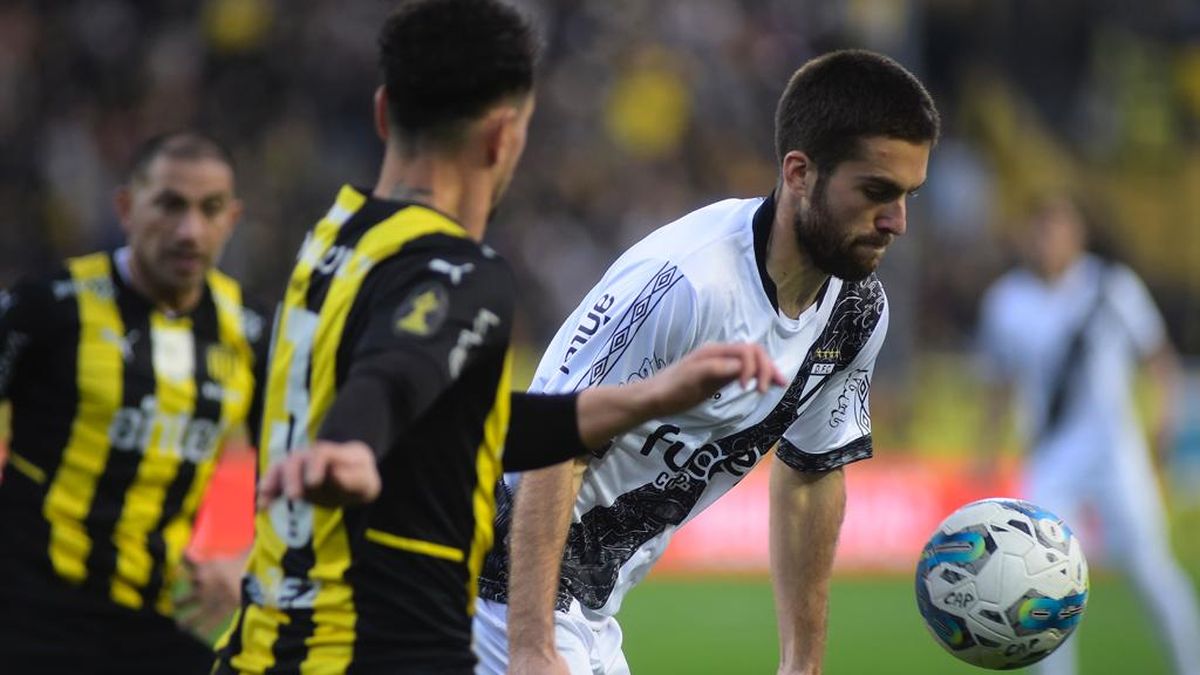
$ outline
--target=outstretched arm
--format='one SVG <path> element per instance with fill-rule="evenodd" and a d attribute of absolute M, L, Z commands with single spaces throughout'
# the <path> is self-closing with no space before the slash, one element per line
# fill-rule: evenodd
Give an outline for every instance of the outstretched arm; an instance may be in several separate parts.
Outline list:
<path fill-rule="evenodd" d="M 737 379 L 744 387 L 756 386 L 761 393 L 773 386 L 786 383 L 760 345 L 743 344 L 709 344 L 697 349 L 651 378 L 619 386 L 608 385 L 589 388 L 577 394 L 513 394 L 513 413 L 504 458 L 505 468 L 510 471 L 523 471 L 551 466 L 599 448 L 614 437 L 647 421 L 689 410 Z"/>
<path fill-rule="evenodd" d="M 614 436 L 648 420 L 690 409 L 736 379 L 746 386 L 755 381 L 760 391 L 785 382 L 760 346 L 745 344 L 714 344 L 703 347 L 648 380 L 623 386 L 602 386 L 564 397 L 542 397 L 576 401 L 575 420 L 513 419 L 512 428 L 524 430 L 547 428 L 563 432 L 540 433 L 524 431 L 508 439 L 513 457 L 505 456 L 508 469 L 536 468 L 560 463 L 585 451 L 597 449 Z M 376 499 L 381 487 L 375 457 L 392 442 L 380 439 L 378 449 L 356 439 L 343 442 L 322 439 L 308 449 L 291 453 L 285 460 L 272 466 L 260 481 L 260 507 L 281 495 L 327 506 L 362 504 Z M 347 420 L 362 419 L 361 428 L 390 426 L 386 439 L 404 431 L 397 419 L 386 425 L 387 412 L 404 408 L 388 394 L 393 390 L 374 368 L 370 377 L 362 376 L 349 382 L 333 407 L 339 429 L 357 426 Z M 395 365 L 393 374 L 397 379 L 405 377 L 401 368 Z M 562 408 L 558 405 L 533 409 L 547 411 Z M 526 406 L 518 406 L 517 410 L 531 410 Z M 564 415 L 573 415 L 568 407 Z M 367 423 L 376 418 L 379 424 Z"/>
<path fill-rule="evenodd" d="M 826 472 L 810 473 L 800 472 L 777 459 L 773 464 L 770 482 L 770 561 L 780 637 L 780 673 L 811 675 L 821 673 L 825 645 L 829 587 L 836 545 L 844 513 L 845 493 L 844 473 L 841 468 Z"/>

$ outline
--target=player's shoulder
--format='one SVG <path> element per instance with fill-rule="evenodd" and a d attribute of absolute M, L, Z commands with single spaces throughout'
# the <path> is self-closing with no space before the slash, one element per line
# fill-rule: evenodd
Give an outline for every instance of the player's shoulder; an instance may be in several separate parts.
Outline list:
<path fill-rule="evenodd" d="M 740 278 L 754 272 L 752 218 L 764 199 L 725 199 L 697 209 L 655 230 L 623 253 L 610 270 L 619 274 L 630 270 L 649 269 L 655 272 L 659 267 L 675 272 L 699 297 L 722 296 Z"/>
<path fill-rule="evenodd" d="M 1084 261 L 1093 269 L 1097 275 L 1103 274 L 1109 283 L 1113 283 L 1125 285 L 1143 285 L 1144 283 L 1140 276 L 1132 267 L 1121 261 L 1104 259 L 1090 254 L 1085 257 Z"/>
<path fill-rule="evenodd" d="M 104 284 L 111 290 L 111 270 L 108 253 L 99 252 L 65 260 L 46 270 L 36 273 L 28 274 L 18 279 L 6 292 L 10 304 L 19 299 L 22 303 L 48 307 L 59 304 L 72 303 L 83 284 Z"/>
<path fill-rule="evenodd" d="M 460 236 L 441 234 L 433 234 L 421 237 L 410 242 L 394 255 L 377 264 L 371 271 L 368 286 L 385 294 L 398 292 L 405 293 L 413 286 L 425 284 L 437 284 L 452 296 L 472 296 L 485 305 L 503 308 L 515 303 L 515 281 L 510 266 L 501 256 L 488 246 Z"/>
<path fill-rule="evenodd" d="M 747 199 L 726 199 L 699 208 L 657 229 L 630 250 L 644 254 L 665 255 L 680 263 L 690 267 L 699 268 L 708 263 L 734 255 L 744 255 L 747 244 L 752 245 L 751 221 L 763 198 Z"/>
<path fill-rule="evenodd" d="M 77 314 L 77 299 L 81 292 L 88 291 L 104 297 L 114 297 L 118 290 L 112 281 L 111 255 L 106 252 L 98 252 L 65 260 L 47 269 L 22 276 L 14 283 L 0 291 L 0 316 L 7 315 L 11 312 L 27 325 L 33 324 L 54 325 L 61 321 L 74 321 Z"/>

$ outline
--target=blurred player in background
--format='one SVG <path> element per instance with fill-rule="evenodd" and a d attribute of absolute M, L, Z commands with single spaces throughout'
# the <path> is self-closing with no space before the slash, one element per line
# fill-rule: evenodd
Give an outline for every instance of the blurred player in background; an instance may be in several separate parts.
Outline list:
<path fill-rule="evenodd" d="M 691 413 L 657 418 L 621 436 L 586 460 L 506 479 L 498 495 L 497 547 L 485 565 L 475 631 L 482 672 L 627 673 L 616 615 L 626 592 L 646 575 L 676 530 L 729 490 L 774 447 L 777 453 L 771 476 L 771 562 L 781 643 L 780 673 L 819 673 L 823 661 L 829 580 L 845 499 L 843 465 L 872 456 L 868 393 L 872 370 L 888 324 L 887 301 L 874 271 L 890 243 L 906 231 L 906 198 L 924 183 L 930 150 L 939 133 L 939 114 L 920 81 L 893 60 L 869 52 L 845 50 L 813 59 L 794 74 L 779 102 L 775 124 L 779 183 L 768 198 L 725 200 L 698 210 L 656 231 L 622 255 L 564 323 L 543 358 L 531 390 L 568 393 L 601 384 L 639 382 L 712 340 L 760 343 L 790 381 L 790 387 L 762 398 L 728 388 Z"/>
<path fill-rule="evenodd" d="M 1200 674 L 1200 627 L 1194 589 L 1170 552 L 1167 524 L 1151 458 L 1137 422 L 1132 393 L 1135 366 L 1145 364 L 1160 397 L 1154 437 L 1159 454 L 1169 451 L 1177 393 L 1177 362 L 1158 309 L 1142 282 L 1131 269 L 1087 252 L 1087 227 L 1078 205 L 1066 196 L 1056 195 L 1041 201 L 1032 212 L 1025 241 L 1026 267 L 1008 272 L 987 291 L 982 306 L 980 341 L 985 373 L 992 386 L 982 443 L 985 452 L 992 457 L 1003 435 L 1009 402 L 1016 394 L 1030 452 L 1025 464 L 1024 495 L 1078 528 L 1085 505 L 1098 515 L 1111 560 L 1128 573 L 1165 639 L 1178 674 Z M 1072 640 L 1038 666 L 1049 675 L 1071 675 L 1076 672 L 1076 647 Z"/>
<path fill-rule="evenodd" d="M 114 206 L 129 243 L 113 253 L 97 253 L 68 260 L 64 269 L 47 277 L 22 282 L 0 297 L 0 397 L 12 403 L 11 453 L 0 490 L 0 670 L 24 673 L 202 673 L 212 664 L 208 645 L 180 630 L 172 616 L 183 611 L 182 622 L 203 635 L 214 630 L 236 608 L 241 561 L 220 560 L 190 565 L 184 557 L 195 515 L 223 441 L 244 424 L 252 403 L 255 353 L 262 318 L 244 307 L 238 284 L 213 268 L 241 213 L 230 155 L 217 141 L 196 132 L 180 132 L 152 138 L 137 151 L 128 184 L 117 190 Z M 177 582 L 190 576 L 191 594 L 177 609 L 172 601 Z"/>
<path fill-rule="evenodd" d="M 755 345 L 708 345 L 662 375 L 637 385 L 556 396 L 512 395 L 509 382 L 514 291 L 508 264 L 481 242 L 491 213 L 506 190 L 523 150 L 533 106 L 534 40 L 527 22 L 510 7 L 494 0 L 429 0 L 404 4 L 385 24 L 379 42 L 384 83 L 375 94 L 375 127 L 386 145 L 380 177 L 372 188 L 343 187 L 333 206 L 304 242 L 277 320 L 264 408 L 259 515 L 241 611 L 219 650 L 218 672 L 407 673 L 472 673 L 471 622 L 479 570 L 492 541 L 493 493 L 503 462 L 511 469 L 545 466 L 597 448 L 613 435 L 655 416 L 672 414 L 701 402 L 734 379 L 757 380 L 760 392 L 783 380 Z"/>

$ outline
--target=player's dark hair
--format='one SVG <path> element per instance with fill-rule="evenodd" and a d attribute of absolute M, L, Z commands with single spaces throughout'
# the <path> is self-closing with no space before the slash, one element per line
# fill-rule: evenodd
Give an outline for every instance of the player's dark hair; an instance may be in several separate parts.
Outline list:
<path fill-rule="evenodd" d="M 532 27 L 518 11 L 498 0 L 417 0 L 402 6 L 386 20 L 379 39 L 381 68 L 386 90 L 390 125 L 406 141 L 423 138 L 443 143 L 456 141 L 465 125 L 505 98 L 520 96 L 531 92 L 534 84 L 534 69 L 538 48 Z"/>
<path fill-rule="evenodd" d="M 915 142 L 936 142 L 940 129 L 940 118 L 932 99 L 920 81 L 901 65 L 886 56 L 863 50 L 846 50 L 829 53 L 809 61 L 792 76 L 778 104 L 776 115 L 776 143 L 777 161 L 781 164 L 788 151 L 799 150 L 808 155 L 822 172 L 830 171 L 843 161 L 856 156 L 861 139 L 876 136 Z"/>
<path fill-rule="evenodd" d="M 145 180 L 151 163 L 160 156 L 176 159 L 188 160 L 215 159 L 234 169 L 234 162 L 232 154 L 226 146 L 213 137 L 195 130 L 182 130 L 163 133 L 152 137 L 142 142 L 135 150 L 130 165 L 130 180 L 135 182 Z"/>

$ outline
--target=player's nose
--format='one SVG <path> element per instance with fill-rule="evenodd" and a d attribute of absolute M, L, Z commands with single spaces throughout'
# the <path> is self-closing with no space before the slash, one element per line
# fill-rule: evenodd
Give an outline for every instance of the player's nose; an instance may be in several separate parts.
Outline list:
<path fill-rule="evenodd" d="M 177 223 L 174 234 L 177 240 L 192 242 L 197 241 L 201 238 L 206 227 L 206 222 L 203 213 L 197 208 L 189 208 L 184 213 Z"/>
<path fill-rule="evenodd" d="M 880 212 L 875 220 L 876 229 L 898 237 L 904 234 L 907 228 L 907 210 L 905 196 L 885 206 Z"/>

